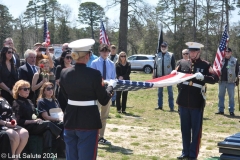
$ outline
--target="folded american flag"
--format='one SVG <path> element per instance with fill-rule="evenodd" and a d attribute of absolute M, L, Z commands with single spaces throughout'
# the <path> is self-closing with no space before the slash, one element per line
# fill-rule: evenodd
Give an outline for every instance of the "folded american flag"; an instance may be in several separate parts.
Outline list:
<path fill-rule="evenodd" d="M 181 83 L 185 81 L 196 77 L 195 76 L 194 74 L 187 74 L 179 72 L 176 74 L 170 74 L 166 76 L 161 77 L 146 81 L 139 81 L 121 80 L 116 80 L 116 87 L 114 87 L 114 90 L 117 91 L 135 91 L 141 89 L 155 88 L 162 87 L 171 86 L 176 84 Z"/>

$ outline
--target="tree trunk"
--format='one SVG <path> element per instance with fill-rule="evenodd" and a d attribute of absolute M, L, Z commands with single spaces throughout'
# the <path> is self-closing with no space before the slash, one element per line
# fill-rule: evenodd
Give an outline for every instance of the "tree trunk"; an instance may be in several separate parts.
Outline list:
<path fill-rule="evenodd" d="M 127 40 L 128 24 L 128 0 L 121 0 L 120 4 L 121 6 L 120 12 L 120 16 L 119 33 L 119 39 L 118 52 L 125 51 L 127 54 Z"/>

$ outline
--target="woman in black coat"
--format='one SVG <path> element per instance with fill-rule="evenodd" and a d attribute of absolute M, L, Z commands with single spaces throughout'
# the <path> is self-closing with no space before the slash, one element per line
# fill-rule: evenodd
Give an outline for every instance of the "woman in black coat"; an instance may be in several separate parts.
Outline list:
<path fill-rule="evenodd" d="M 15 83 L 18 79 L 18 73 L 16 68 L 14 64 L 13 55 L 13 49 L 10 47 L 3 47 L 1 51 L 0 62 L 0 86 L 3 90 L 1 92 L 2 97 L 3 97 L 7 100 L 11 107 L 13 100 L 12 93 L 12 89 Z"/>
<path fill-rule="evenodd" d="M 129 76 L 131 72 L 131 66 L 130 62 L 127 61 L 127 57 L 125 51 L 124 53 L 123 51 L 119 53 L 119 56 L 117 60 L 115 65 L 116 69 L 116 71 L 117 79 L 122 80 L 130 80 L 130 76 Z M 116 94 L 116 104 L 118 113 L 126 113 L 126 106 L 128 91 L 117 91 Z M 121 98 L 122 95 L 122 103 L 120 102 Z"/>
<path fill-rule="evenodd" d="M 49 121 L 43 121 L 42 119 L 38 118 L 37 119 L 37 114 L 34 106 L 31 100 L 27 99 L 28 96 L 30 91 L 30 86 L 29 82 L 22 80 L 18 80 L 20 81 L 17 81 L 13 88 L 13 96 L 15 100 L 14 99 L 13 106 L 13 110 L 15 114 L 17 122 L 19 125 L 27 129 L 29 133 L 29 135 L 39 135 L 43 136 L 43 153 L 51 153 L 52 144 L 52 140 L 60 137 L 61 129 L 53 123 Z"/>

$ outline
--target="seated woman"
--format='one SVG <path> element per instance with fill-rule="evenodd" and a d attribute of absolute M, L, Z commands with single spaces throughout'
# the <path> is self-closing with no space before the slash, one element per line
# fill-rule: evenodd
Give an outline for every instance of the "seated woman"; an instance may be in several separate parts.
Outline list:
<path fill-rule="evenodd" d="M 54 85 L 50 82 L 45 82 L 42 86 L 40 90 L 39 96 L 37 101 L 37 105 L 38 109 L 39 117 L 44 120 L 48 120 L 51 121 L 56 124 L 63 129 L 63 127 L 62 123 L 58 123 L 58 122 L 62 122 L 64 120 L 61 118 L 57 118 L 51 117 L 49 110 L 55 108 L 60 108 L 59 104 L 55 98 L 54 93 Z"/>
<path fill-rule="evenodd" d="M 28 96 L 30 91 L 30 86 L 29 82 L 22 80 L 18 80 L 15 84 L 13 88 L 13 98 L 15 99 L 13 102 L 13 109 L 18 124 L 23 127 L 27 129 L 30 135 L 39 135 L 43 136 L 43 153 L 51 153 L 52 144 L 52 140 L 57 138 L 59 137 L 62 130 L 57 126 L 53 123 L 49 121 L 44 121 L 36 116 L 35 108 L 31 100 L 27 99 Z"/>
<path fill-rule="evenodd" d="M 4 98 L 0 96 L 0 131 L 4 130 L 7 133 L 10 140 L 11 148 L 12 153 L 13 157 L 18 157 L 21 153 L 27 143 L 29 135 L 27 130 L 21 127 L 17 126 L 17 125 L 16 121 L 12 118 L 12 108 L 9 104 Z"/>
<path fill-rule="evenodd" d="M 44 120 L 48 120 L 52 122 L 60 128 L 62 129 L 61 136 L 56 143 L 58 145 L 53 146 L 55 150 L 56 147 L 58 151 L 59 151 L 57 155 L 63 157 L 64 157 L 65 144 L 63 140 L 63 118 L 63 114 L 59 105 L 59 104 L 54 95 L 54 85 L 50 82 L 45 82 L 40 89 L 39 98 L 38 96 L 37 104 L 39 116 L 41 118 Z M 50 113 L 50 110 L 53 109 L 57 109 L 57 108 L 62 112 L 61 117 L 52 117 Z"/>
<path fill-rule="evenodd" d="M 52 76 L 54 76 L 53 72 L 50 72 L 49 61 L 48 59 L 43 59 L 39 61 L 39 65 L 38 63 L 40 69 L 34 74 L 32 81 L 32 86 L 31 88 L 34 93 L 35 91 L 34 98 L 34 106 L 36 103 L 37 98 L 39 95 L 39 90 L 44 83 L 49 81 Z"/>

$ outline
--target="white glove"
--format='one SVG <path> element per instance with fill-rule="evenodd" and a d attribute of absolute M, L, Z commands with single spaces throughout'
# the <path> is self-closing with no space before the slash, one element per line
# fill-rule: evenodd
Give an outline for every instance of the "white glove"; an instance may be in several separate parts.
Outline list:
<path fill-rule="evenodd" d="M 204 80 L 204 75 L 203 77 L 202 73 L 198 72 L 193 75 L 197 76 L 195 78 L 198 80 L 202 80 L 200 81 Z"/>
<path fill-rule="evenodd" d="M 172 69 L 171 74 L 177 74 L 179 73 L 175 70 L 173 70 Z"/>
<path fill-rule="evenodd" d="M 112 86 L 114 89 L 117 83 L 117 81 L 116 80 L 110 79 L 109 83 L 108 81 L 108 86 Z"/>

